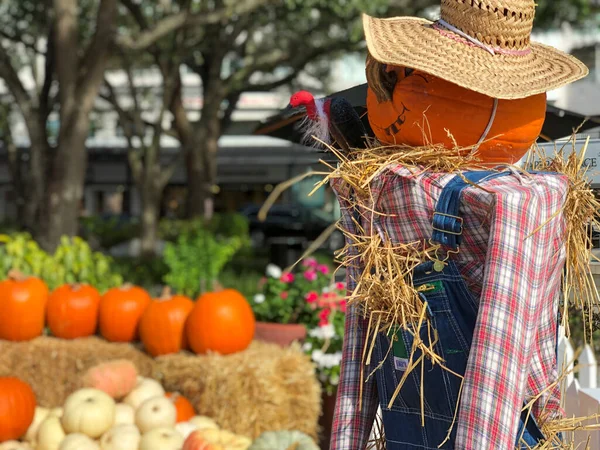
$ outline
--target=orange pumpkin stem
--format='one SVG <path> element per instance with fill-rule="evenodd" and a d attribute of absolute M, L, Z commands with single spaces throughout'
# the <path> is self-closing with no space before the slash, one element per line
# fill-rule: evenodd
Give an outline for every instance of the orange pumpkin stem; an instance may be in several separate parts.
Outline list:
<path fill-rule="evenodd" d="M 126 282 L 120 287 L 121 290 L 129 290 L 135 286 L 132 283 L 128 282 Z"/>
<path fill-rule="evenodd" d="M 10 280 L 17 281 L 23 281 L 28 278 L 20 271 L 16 269 L 11 269 L 8 273 L 8 277 Z"/>
<path fill-rule="evenodd" d="M 160 300 L 169 300 L 172 296 L 172 291 L 170 287 L 169 286 L 165 286 L 162 291 L 161 296 L 159 299 Z"/>

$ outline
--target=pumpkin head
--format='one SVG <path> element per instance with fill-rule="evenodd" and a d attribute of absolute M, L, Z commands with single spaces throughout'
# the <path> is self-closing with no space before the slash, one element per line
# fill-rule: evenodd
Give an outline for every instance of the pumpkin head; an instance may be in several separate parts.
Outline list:
<path fill-rule="evenodd" d="M 185 335 L 185 322 L 194 306 L 193 301 L 186 296 L 178 295 L 171 295 L 166 288 L 161 299 L 155 299 L 148 305 L 141 318 L 139 328 L 140 338 L 148 353 L 154 356 L 176 353 L 187 347 L 187 343 Z"/>
<path fill-rule="evenodd" d="M 36 405 L 36 399 L 32 388 L 26 383 L 18 378 L 10 377 L 0 377 L 0 442 L 19 439 L 26 433 L 34 418 Z"/>
<path fill-rule="evenodd" d="M 139 287 L 128 285 L 124 285 L 123 287 L 111 289 L 105 293 L 100 302 L 99 315 L 99 326 L 100 334 L 107 340 L 111 342 L 130 342 L 138 338 L 138 327 L 141 316 L 151 300 L 150 295 L 143 289 Z"/>
<path fill-rule="evenodd" d="M 177 411 L 177 423 L 185 422 L 189 420 L 195 416 L 195 412 L 194 408 L 192 404 L 187 398 L 176 392 L 171 392 L 166 394 L 166 397 L 170 399 L 173 403 Z"/>
<path fill-rule="evenodd" d="M 200 354 L 212 351 L 225 355 L 245 350 L 250 344 L 253 339 L 255 330 L 255 317 L 251 307 L 242 294 L 232 289 L 226 289 L 218 292 L 206 293 L 199 297 L 188 319 L 186 326 L 186 333 L 191 349 L 196 353 Z"/>
<path fill-rule="evenodd" d="M 96 331 L 100 296 L 97 290 L 91 286 L 84 284 L 66 284 L 53 291 L 48 300 L 47 311 L 47 323 L 53 335 L 60 338 L 72 339 L 94 335 Z"/>
<path fill-rule="evenodd" d="M 30 340 L 42 334 L 44 329 L 46 306 L 48 298 L 48 289 L 46 285 L 41 279 L 34 277 L 26 277 L 16 271 L 10 271 L 7 280 L 0 282 L 0 318 L 0 339 L 15 341 L 21 341 Z"/>
<path fill-rule="evenodd" d="M 136 387 L 138 374 L 136 366 L 131 362 L 127 360 L 116 360 L 111 362 L 102 363 L 88 369 L 83 378 L 83 386 L 98 389 L 106 393 L 116 399 L 124 397 L 128 394 Z"/>
<path fill-rule="evenodd" d="M 478 143 L 488 126 L 493 110 L 494 98 L 469 90 L 423 72 L 401 68 L 390 68 L 388 72 L 395 72 L 395 85 L 387 97 L 380 94 L 370 78 L 367 99 L 368 118 L 376 137 L 384 144 L 395 145 L 423 146 L 429 144 L 441 144 L 450 149 L 454 148 L 453 138 L 459 147 L 471 147 Z M 483 163 L 517 163 L 539 137 L 545 118 L 546 94 L 539 94 L 527 98 L 512 100 L 499 100 L 493 123 L 484 141 L 479 147 L 476 156 Z"/>

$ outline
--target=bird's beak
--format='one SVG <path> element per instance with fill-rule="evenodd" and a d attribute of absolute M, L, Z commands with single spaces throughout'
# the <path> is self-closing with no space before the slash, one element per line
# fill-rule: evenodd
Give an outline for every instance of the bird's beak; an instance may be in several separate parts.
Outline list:
<path fill-rule="evenodd" d="M 302 112 L 302 108 L 300 107 L 294 107 L 293 108 L 291 104 L 288 104 L 286 108 L 282 110 L 281 114 L 284 118 L 288 118 L 293 116 Z"/>

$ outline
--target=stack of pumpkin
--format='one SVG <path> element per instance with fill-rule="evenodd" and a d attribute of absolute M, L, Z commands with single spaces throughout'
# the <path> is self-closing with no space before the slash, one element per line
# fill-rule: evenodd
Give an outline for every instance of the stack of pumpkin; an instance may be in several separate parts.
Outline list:
<path fill-rule="evenodd" d="M 283 446 L 277 448 L 288 449 L 285 438 L 299 449 L 316 450 L 316 446 L 310 438 L 300 433 L 266 433 L 253 443 L 251 439 L 222 429 L 210 418 L 196 415 L 192 404 L 185 398 L 175 393 L 166 393 L 160 383 L 155 380 L 138 376 L 135 366 L 128 361 L 122 360 L 101 364 L 89 370 L 83 380 L 86 387 L 76 391 L 67 398 L 62 408 L 49 409 L 37 407 L 35 396 L 30 386 L 17 378 L 0 378 L 0 414 L 8 419 L 0 421 L 0 450 L 249 450 L 262 450 L 276 442 L 281 442 Z"/>
<path fill-rule="evenodd" d="M 36 277 L 26 277 L 16 272 L 11 272 L 8 279 L 0 283 L 0 339 L 12 341 L 26 341 L 42 335 L 46 325 L 54 337 L 72 339 L 94 335 L 97 331 L 109 342 L 133 342 L 139 338 L 150 355 L 155 356 L 176 353 L 183 349 L 189 349 L 200 355 L 211 351 L 223 354 L 229 354 L 245 350 L 254 338 L 255 318 L 250 305 L 240 293 L 231 289 L 203 294 L 194 303 L 190 298 L 180 295 L 172 295 L 167 287 L 161 298 L 151 299 L 149 294 L 141 288 L 129 285 L 112 289 L 102 295 L 92 286 L 83 284 L 63 285 L 50 293 L 44 282 Z"/>

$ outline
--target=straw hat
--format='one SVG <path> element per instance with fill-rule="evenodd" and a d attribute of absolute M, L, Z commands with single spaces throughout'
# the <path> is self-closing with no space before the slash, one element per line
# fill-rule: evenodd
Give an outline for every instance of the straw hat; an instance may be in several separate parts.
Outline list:
<path fill-rule="evenodd" d="M 552 90 L 582 78 L 588 74 L 588 68 L 577 59 L 554 48 L 529 41 L 535 12 L 535 0 L 441 0 L 441 19 L 435 23 L 421 18 L 402 17 L 379 19 L 364 15 L 363 22 L 369 51 L 373 58 L 383 64 L 408 67 L 426 72 L 468 89 L 499 99 L 511 99 L 522 98 Z"/>

